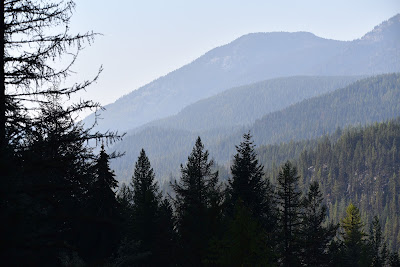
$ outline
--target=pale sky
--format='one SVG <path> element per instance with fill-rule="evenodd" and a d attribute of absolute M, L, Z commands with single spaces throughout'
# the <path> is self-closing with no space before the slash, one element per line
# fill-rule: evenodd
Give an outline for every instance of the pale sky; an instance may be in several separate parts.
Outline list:
<path fill-rule="evenodd" d="M 285 31 L 290 32 L 307 31 L 324 38 L 340 40 L 353 40 L 361 37 L 375 26 L 397 14 L 400 13 L 400 0 L 249 0 L 245 1 L 235 0 L 205 0 L 199 1 L 177 0 L 113 0 L 75 0 L 77 7 L 72 19 L 71 32 L 84 32 L 90 30 L 101 33 L 93 45 L 89 46 L 80 54 L 78 62 L 72 69 L 78 74 L 73 79 L 89 78 L 95 74 L 99 66 L 103 64 L 104 70 L 98 82 L 76 97 L 95 100 L 104 105 L 111 103 L 122 96 L 164 75 L 189 63 L 213 48 L 226 44 L 245 34 L 253 32 L 262 32 Z"/>

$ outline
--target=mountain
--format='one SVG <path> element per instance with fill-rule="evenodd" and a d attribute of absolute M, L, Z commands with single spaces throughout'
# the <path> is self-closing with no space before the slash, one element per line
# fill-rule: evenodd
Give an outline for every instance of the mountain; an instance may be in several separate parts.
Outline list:
<path fill-rule="evenodd" d="M 279 110 L 296 103 L 309 98 L 342 88 L 361 78 L 360 76 L 326 76 L 322 77 L 304 76 L 277 78 L 268 80 L 230 89 L 211 97 L 197 101 L 193 104 L 187 106 L 177 114 L 164 119 L 157 120 L 143 126 L 154 126 L 168 128 L 180 129 L 198 132 L 210 130 L 221 131 L 226 128 L 230 129 L 234 127 L 249 125 L 266 114 Z"/>
<path fill-rule="evenodd" d="M 156 172 L 165 178 L 165 174 L 176 173 L 177 167 L 185 161 L 193 146 L 192 142 L 197 136 L 201 136 L 204 142 L 215 140 L 224 139 L 232 133 L 244 131 L 243 125 L 249 125 L 257 119 L 270 112 L 279 110 L 304 99 L 341 88 L 357 80 L 359 76 L 341 77 L 311 77 L 302 76 L 298 77 L 277 78 L 227 90 L 217 95 L 197 102 L 188 106 L 176 115 L 152 122 L 128 132 L 123 141 L 116 144 L 112 149 L 127 152 L 124 157 L 115 161 L 112 166 L 116 171 L 120 180 L 127 181 L 132 174 L 133 164 L 136 160 L 140 149 L 144 147 Z"/>
<path fill-rule="evenodd" d="M 190 63 L 122 97 L 115 102 L 106 106 L 106 110 L 101 113 L 102 120 L 97 129 L 101 131 L 110 130 L 125 131 L 142 125 L 153 120 L 163 118 L 177 113 L 186 106 L 199 100 L 216 94 L 230 88 L 276 77 L 303 75 L 365 75 L 400 71 L 399 60 L 400 42 L 398 42 L 400 33 L 400 14 L 378 26 L 372 31 L 359 39 L 349 42 L 324 39 L 309 33 L 303 32 L 289 33 L 285 32 L 263 33 L 254 33 L 243 36 L 226 45 L 214 49 Z M 84 121 L 91 124 L 94 120 L 94 114 L 87 117 Z"/>
<path fill-rule="evenodd" d="M 304 100 L 275 112 L 269 113 L 248 127 L 240 126 L 233 126 L 222 129 L 215 130 L 193 131 L 153 125 L 132 133 L 125 137 L 123 141 L 116 144 L 112 149 L 126 152 L 126 156 L 116 160 L 112 163 L 112 167 L 116 172 L 119 181 L 126 181 L 130 178 L 137 155 L 141 148 L 145 149 L 156 172 L 156 177 L 160 180 L 168 180 L 170 176 L 176 176 L 179 172 L 179 165 L 187 159 L 196 137 L 200 135 L 206 148 L 219 163 L 224 165 L 229 161 L 235 150 L 235 146 L 240 142 L 242 134 L 251 130 L 257 144 L 267 144 L 318 137 L 326 133 L 332 133 L 339 127 L 356 124 L 364 124 L 393 118 L 400 115 L 400 74 L 391 74 L 367 78 L 353 83 L 342 89 L 309 99 Z M 313 78 L 296 77 L 292 78 L 280 79 L 271 81 L 281 90 L 272 92 L 290 96 L 290 88 L 284 88 L 285 84 L 302 84 L 293 82 L 308 79 L 311 84 L 322 83 L 334 78 Z M 254 90 L 250 85 L 246 90 L 258 92 L 257 88 L 261 85 L 268 85 L 268 82 L 254 84 Z M 216 119 L 220 116 L 218 110 L 206 109 L 205 113 L 213 114 Z M 241 99 L 242 94 L 238 94 L 238 88 L 234 88 L 231 93 Z M 246 109 L 246 105 L 253 105 L 248 101 L 243 101 L 243 106 L 237 109 Z M 259 94 L 254 94 L 255 98 L 261 98 Z M 282 95 L 277 95 L 276 98 L 283 99 Z M 205 107 L 210 107 L 205 100 Z M 179 115 L 174 118 L 179 121 Z M 292 90 L 297 91 L 296 85 Z M 216 100 L 210 98 L 211 103 Z M 280 81 L 280 87 L 276 85 Z M 197 113 L 193 116 L 201 116 Z M 270 99 L 275 102 L 274 97 Z M 196 117 L 191 120 L 196 121 Z"/>
<path fill-rule="evenodd" d="M 321 96 L 310 98 L 279 111 L 267 114 L 262 118 L 246 129 L 254 135 L 255 142 L 260 145 L 287 142 L 293 140 L 311 139 L 325 134 L 332 133 L 339 127 L 341 128 L 352 125 L 364 125 L 385 120 L 394 118 L 400 115 L 400 74 L 386 74 L 372 77 L 358 81 L 350 85 L 345 88 L 334 91 Z M 243 133 L 237 132 L 219 142 L 218 146 L 214 148 L 216 158 L 224 161 L 229 160 L 229 156 L 234 152 L 233 144 L 237 144 L 240 140 Z"/>

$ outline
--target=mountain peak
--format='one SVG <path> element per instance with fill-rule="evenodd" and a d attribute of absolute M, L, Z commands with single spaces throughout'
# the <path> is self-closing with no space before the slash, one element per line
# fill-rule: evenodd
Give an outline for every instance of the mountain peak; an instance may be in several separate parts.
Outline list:
<path fill-rule="evenodd" d="M 397 14 L 388 20 L 383 22 L 379 25 L 375 26 L 373 30 L 364 35 L 361 39 L 362 41 L 373 42 L 378 42 L 384 40 L 392 39 L 399 40 L 400 38 L 400 14 Z"/>

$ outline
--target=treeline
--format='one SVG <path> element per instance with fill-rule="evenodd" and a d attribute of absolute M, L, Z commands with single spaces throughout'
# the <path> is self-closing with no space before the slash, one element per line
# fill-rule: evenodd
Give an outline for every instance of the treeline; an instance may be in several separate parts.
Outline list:
<path fill-rule="evenodd" d="M 305 194 L 300 186 L 302 179 L 297 172 L 297 168 L 288 161 L 281 166 L 275 182 L 265 179 L 263 167 L 258 161 L 250 134 L 245 134 L 242 142 L 236 148 L 237 152 L 231 167 L 231 177 L 227 183 L 221 183 L 218 177 L 218 172 L 213 171 L 213 164 L 199 137 L 185 165 L 181 165 L 181 179 L 170 184 L 174 195 L 163 198 L 155 180 L 153 171 L 144 150 L 140 153 L 130 185 L 123 185 L 117 197 L 124 213 L 123 218 L 123 241 L 111 262 L 118 266 L 156 266 L 160 265 L 177 266 L 201 265 L 208 266 L 397 266 L 400 262 L 397 252 L 390 252 L 384 238 L 381 223 L 376 215 L 370 223 L 365 222 L 358 208 L 351 203 L 347 205 L 346 213 L 341 216 L 338 223 L 329 220 L 328 207 L 325 203 L 320 183 L 313 181 L 305 185 Z"/>
<path fill-rule="evenodd" d="M 339 129 L 333 135 L 307 141 L 291 142 L 285 144 L 262 146 L 257 151 L 260 161 L 265 165 L 267 176 L 271 177 L 272 181 L 276 181 L 278 174 L 278 166 L 288 159 L 292 160 L 299 170 L 301 177 L 300 183 L 302 186 L 316 180 L 321 184 L 321 189 L 326 198 L 325 202 L 329 208 L 329 220 L 339 222 L 345 211 L 347 205 L 351 202 L 360 207 L 363 219 L 367 223 L 372 222 L 374 214 L 379 216 L 382 223 L 385 240 L 391 249 L 396 251 L 400 248 L 399 221 L 398 216 L 400 209 L 398 196 L 400 167 L 399 151 L 400 147 L 400 128 L 399 119 L 381 123 L 376 123 L 365 128 L 354 127 L 343 130 Z"/>

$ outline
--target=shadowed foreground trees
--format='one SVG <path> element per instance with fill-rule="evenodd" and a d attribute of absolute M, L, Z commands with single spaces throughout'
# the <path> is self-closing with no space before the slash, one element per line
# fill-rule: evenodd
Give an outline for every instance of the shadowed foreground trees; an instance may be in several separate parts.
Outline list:
<path fill-rule="evenodd" d="M 96 161 L 96 156 L 86 141 L 93 139 L 111 141 L 118 137 L 113 134 L 92 133 L 75 121 L 77 114 L 84 109 L 99 108 L 98 104 L 88 101 L 68 105 L 64 103 L 70 95 L 89 86 L 97 77 L 90 81 L 76 82 L 70 86 L 62 86 L 63 80 L 71 74 L 70 68 L 73 64 L 83 43 L 92 41 L 95 34 L 89 33 L 72 35 L 67 31 L 74 7 L 73 1 L 56 1 L 6 0 L 1 2 L 2 22 L 1 33 L 2 71 L 0 75 L 0 165 L 1 175 L 0 216 L 1 228 L 0 255 L 2 263 L 6 265 L 45 265 L 54 266 L 70 261 L 91 263 L 92 257 L 86 248 L 95 245 L 89 234 L 81 236 L 82 230 L 90 218 L 94 219 L 93 230 L 101 224 L 94 208 L 85 208 L 100 188 L 95 186 L 98 176 L 93 167 Z M 107 249 L 100 258 L 108 258 L 111 252 Z M 65 62 L 69 62 L 59 69 L 56 61 Z M 81 244 L 88 243 L 87 247 L 82 249 Z M 98 254 L 92 258 L 99 259 Z"/>
<path fill-rule="evenodd" d="M 331 223 L 325 226 L 325 222 L 327 218 L 327 207 L 323 203 L 323 197 L 320 191 L 318 182 L 314 181 L 310 185 L 307 193 L 303 200 L 303 205 L 304 209 L 301 215 L 301 225 L 299 231 L 300 243 L 299 241 L 300 249 L 301 264 L 307 266 L 329 266 L 331 263 L 331 256 L 329 252 L 329 248 L 336 234 L 338 226 Z"/>
<path fill-rule="evenodd" d="M 145 151 L 142 149 L 135 165 L 134 173 L 129 187 L 123 186 L 118 199 L 121 206 L 121 214 L 123 217 L 123 234 L 121 243 L 114 263 L 118 266 L 158 266 L 163 265 L 168 266 L 173 264 L 174 258 L 176 239 L 174 229 L 173 211 L 168 199 L 163 199 L 157 183 L 155 180 L 155 175 Z"/>
<path fill-rule="evenodd" d="M 181 259 L 183 265 L 197 265 L 202 262 L 205 258 L 208 246 L 211 239 L 218 231 L 221 218 L 221 207 L 222 195 L 217 172 L 212 172 L 213 161 L 208 159 L 209 155 L 208 150 L 204 151 L 204 146 L 201 141 L 200 137 L 198 137 L 185 166 L 181 165 L 181 181 L 171 184 L 176 196 L 174 203 L 176 211 L 177 229 Z"/>

